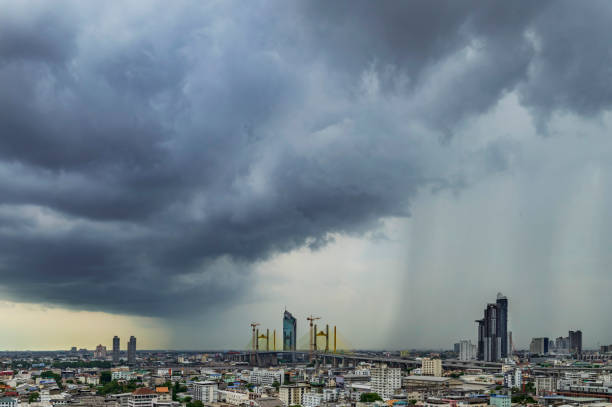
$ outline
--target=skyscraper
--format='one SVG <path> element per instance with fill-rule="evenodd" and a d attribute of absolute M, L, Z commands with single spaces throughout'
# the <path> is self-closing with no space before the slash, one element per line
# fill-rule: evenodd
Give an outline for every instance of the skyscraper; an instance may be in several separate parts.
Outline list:
<path fill-rule="evenodd" d="M 286 310 L 285 309 L 283 317 L 283 351 L 296 351 L 296 318 L 293 317 L 291 313 Z"/>
<path fill-rule="evenodd" d="M 497 361 L 508 356 L 508 333 L 507 329 L 508 309 L 508 299 L 500 293 L 498 293 L 496 303 L 492 303 L 488 304 L 484 311 L 484 318 L 475 321 L 478 325 L 478 335 L 477 356 L 479 360 L 490 361 Z"/>
<path fill-rule="evenodd" d="M 128 364 L 135 364 L 136 354 L 136 338 L 133 336 L 131 336 L 128 343 Z"/>
<path fill-rule="evenodd" d="M 477 359 L 480 360 L 484 360 L 484 338 L 485 334 L 484 331 L 484 319 L 474 321 L 478 324 L 477 331 L 477 335 L 478 339 L 477 344 Z"/>
<path fill-rule="evenodd" d="M 535 354 L 541 355 L 545 355 L 549 353 L 549 338 L 543 337 L 539 338 L 533 338 L 530 344 L 530 353 Z"/>
<path fill-rule="evenodd" d="M 571 353 L 581 354 L 582 350 L 582 332 L 579 330 L 575 331 L 569 331 L 568 335 L 569 343 L 569 349 Z"/>
<path fill-rule="evenodd" d="M 496 302 L 498 319 L 497 320 L 497 335 L 501 340 L 501 345 L 500 354 L 501 358 L 507 358 L 509 353 L 508 350 L 508 301 L 506 297 L 501 294 L 503 293 L 498 293 Z"/>
<path fill-rule="evenodd" d="M 120 354 L 120 339 L 118 336 L 114 336 L 113 339 L 112 358 L 113 363 L 117 363 L 119 362 Z"/>
<path fill-rule="evenodd" d="M 496 361 L 500 359 L 501 353 L 501 338 L 498 337 L 498 308 L 496 304 L 488 304 L 484 313 L 485 316 L 484 321 L 484 361 Z"/>

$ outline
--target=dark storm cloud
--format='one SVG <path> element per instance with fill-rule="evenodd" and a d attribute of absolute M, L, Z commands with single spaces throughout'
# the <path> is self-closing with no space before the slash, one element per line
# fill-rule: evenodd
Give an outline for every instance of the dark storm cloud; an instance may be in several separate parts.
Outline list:
<path fill-rule="evenodd" d="M 606 37 L 612 18 L 612 3 L 604 1 L 594 1 L 578 5 L 571 2 L 564 2 L 557 4 L 538 16 L 533 31 L 533 41 L 537 54 L 529 73 L 529 80 L 521 86 L 521 93 L 524 98 L 524 103 L 543 115 L 542 120 L 546 120 L 554 110 L 559 109 L 589 116 L 595 115 L 603 109 L 609 109 L 612 105 L 612 47 Z"/>
<path fill-rule="evenodd" d="M 360 234 L 377 226 L 383 217 L 408 216 L 410 200 L 422 186 L 444 187 L 461 182 L 452 171 L 448 148 L 438 144 L 439 135 L 448 137 L 462 120 L 490 109 L 505 92 L 517 91 L 536 114 L 561 108 L 592 115 L 610 106 L 610 51 L 602 42 L 610 19 L 609 5 L 595 2 L 584 9 L 571 3 L 521 2 L 369 2 L 245 3 L 181 3 L 145 10 L 136 3 L 93 5 L 58 3 L 52 9 L 33 2 L 34 12 L 6 2 L 0 28 L 0 267 L 4 294 L 13 299 L 136 314 L 165 315 L 237 298 L 248 285 L 248 269 L 252 263 L 306 245 L 315 248 L 325 245 L 334 233 Z M 574 35 L 565 40 L 554 21 L 566 20 Z M 594 17 L 588 27 L 579 23 L 582 12 Z M 487 160 L 487 168 L 503 167 Z M 584 44 L 598 42 L 587 50 Z"/>

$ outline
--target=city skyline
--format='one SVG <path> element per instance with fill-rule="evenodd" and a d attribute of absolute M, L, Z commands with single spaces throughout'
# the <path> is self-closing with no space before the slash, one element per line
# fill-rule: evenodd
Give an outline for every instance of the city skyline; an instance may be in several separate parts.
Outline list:
<path fill-rule="evenodd" d="M 496 292 L 509 297 L 508 323 L 516 348 L 528 349 L 532 338 L 565 336 L 569 330 L 582 330 L 585 349 L 612 342 L 612 326 L 594 317 L 611 308 L 612 182 L 612 58 L 606 38 L 612 21 L 611 2 L 443 0 L 439 2 L 303 1 L 104 1 L 0 1 L 0 311 L 11 330 L 0 336 L 0 350 L 89 348 L 119 336 L 124 349 L 132 334 L 142 349 L 247 349 L 252 321 L 283 333 L 280 311 L 286 306 L 297 319 L 297 341 L 309 329 L 303 318 L 311 314 L 336 327 L 352 346 L 370 349 L 446 349 L 462 338 L 476 343 L 474 322 Z"/>
<path fill-rule="evenodd" d="M 472 338 L 462 339 L 451 347 L 442 347 L 438 349 L 446 351 L 454 348 L 455 353 L 463 355 L 472 355 L 468 357 L 460 356 L 461 360 L 501 361 L 507 358 L 515 351 L 530 351 L 534 354 L 534 341 L 545 341 L 538 345 L 544 348 L 543 354 L 547 354 L 549 348 L 558 350 L 564 347 L 570 353 L 582 353 L 582 330 L 569 330 L 566 338 L 558 337 L 556 341 L 565 340 L 565 345 L 555 344 L 553 339 L 548 337 L 532 338 L 528 346 L 523 349 L 513 349 L 512 342 L 512 332 L 508 330 L 508 310 L 509 300 L 499 291 L 495 303 L 486 305 L 484 319 L 475 321 L 478 325 L 475 344 L 471 344 Z M 276 328 L 262 327 L 255 329 L 262 324 L 251 322 L 252 338 L 257 334 L 262 335 L 273 335 L 267 336 L 268 344 L 259 342 L 259 348 L 263 350 L 282 351 L 305 351 L 309 349 L 307 336 L 314 332 L 308 327 L 309 323 L 307 316 L 303 318 L 306 327 L 301 338 L 296 337 L 298 319 L 285 308 L 282 314 L 282 326 L 279 341 L 276 342 Z M 112 339 L 112 346 L 106 346 L 101 343 L 95 348 L 97 353 L 100 346 L 111 356 L 114 364 L 119 361 L 121 354 L 125 354 L 127 363 L 135 364 L 136 338 L 131 334 L 124 350 L 121 346 L 121 338 L 115 334 Z M 342 348 L 342 350 L 356 349 L 389 350 L 395 351 L 412 349 L 419 350 L 433 350 L 437 348 L 416 348 L 408 346 L 397 348 L 364 348 L 357 345 L 350 348 Z M 207 350 L 251 350 L 255 348 L 252 343 L 247 345 L 246 349 L 229 347 L 223 348 L 206 348 L 208 347 L 181 349 L 190 351 Z M 336 326 L 332 326 L 334 338 L 331 343 L 335 343 Z M 323 324 L 315 331 L 317 332 L 330 324 Z M 78 346 L 71 346 L 71 349 L 88 349 Z M 39 350 L 63 350 L 59 349 L 43 348 Z M 599 342 L 597 347 L 584 350 L 598 350 Z M 156 348 L 146 348 L 142 351 L 158 349 Z M 298 346 L 299 339 L 303 340 L 302 345 Z M 342 346 L 352 346 L 346 343 Z M 167 350 L 182 350 L 169 348 Z"/>

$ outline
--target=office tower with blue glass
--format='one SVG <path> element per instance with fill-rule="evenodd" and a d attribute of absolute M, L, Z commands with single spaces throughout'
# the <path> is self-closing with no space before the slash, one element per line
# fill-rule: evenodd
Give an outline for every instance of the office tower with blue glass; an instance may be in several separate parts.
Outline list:
<path fill-rule="evenodd" d="M 291 313 L 286 310 L 285 309 L 283 317 L 283 351 L 296 351 L 296 320 Z"/>

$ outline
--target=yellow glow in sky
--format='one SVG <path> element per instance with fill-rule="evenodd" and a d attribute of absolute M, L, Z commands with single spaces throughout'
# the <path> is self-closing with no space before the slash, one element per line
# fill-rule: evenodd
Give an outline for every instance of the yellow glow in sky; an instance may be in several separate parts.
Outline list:
<path fill-rule="evenodd" d="M 128 339 L 132 335 L 137 336 L 137 349 L 163 349 L 168 348 L 168 340 L 163 323 L 154 318 L 118 315 L 101 312 L 79 311 L 41 305 L 0 301 L 0 315 L 2 315 L 3 332 L 0 338 L 0 350 L 66 350 L 73 346 L 93 350 L 97 344 L 105 345 L 109 351 L 112 347 L 112 337 L 117 334 L 121 340 L 121 349 L 126 351 Z"/>

